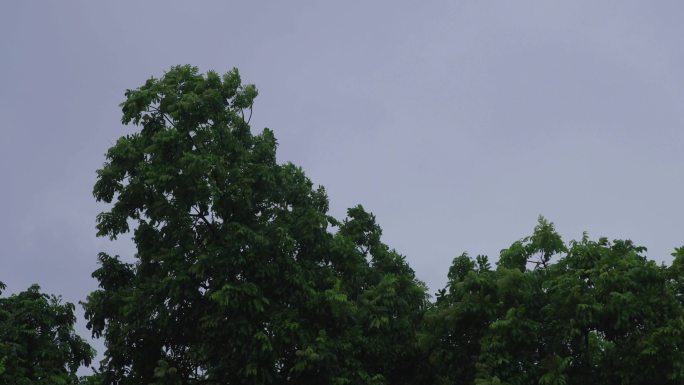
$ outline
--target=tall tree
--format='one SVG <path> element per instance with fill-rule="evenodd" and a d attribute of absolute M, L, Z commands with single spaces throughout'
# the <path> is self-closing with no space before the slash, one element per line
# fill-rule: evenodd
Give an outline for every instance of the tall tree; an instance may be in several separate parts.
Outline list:
<path fill-rule="evenodd" d="M 56 384 L 69 385 L 78 383 L 77 370 L 80 366 L 90 364 L 95 352 L 82 338 L 75 334 L 73 326 L 76 320 L 74 313 L 74 304 L 62 302 L 60 298 L 42 293 L 37 285 L 33 285 L 26 291 L 6 297 L 0 298 L 0 384 L 27 385 L 51 385 Z M 0 282 L 0 293 L 6 287 Z"/>
<path fill-rule="evenodd" d="M 126 91 L 122 123 L 140 125 L 141 131 L 121 138 L 107 153 L 107 161 L 99 171 L 94 193 L 97 200 L 111 203 L 111 208 L 98 216 L 99 235 L 115 238 L 132 230 L 137 252 L 132 263 L 100 253 L 100 268 L 93 274 L 101 285 L 85 302 L 87 322 L 95 336 L 104 336 L 107 346 L 101 369 L 105 384 L 337 384 L 386 383 L 406 357 L 392 352 L 385 366 L 373 361 L 399 346 L 410 346 L 411 327 L 415 330 L 426 295 L 403 258 L 379 242 L 379 230 L 372 226 L 372 241 L 360 240 L 368 223 L 355 217 L 368 215 L 359 208 L 350 211 L 351 220 L 341 223 L 327 215 L 328 201 L 324 189 L 315 187 L 298 166 L 276 163 L 276 141 L 270 129 L 253 135 L 248 124 L 257 88 L 242 84 L 237 69 L 220 76 L 212 71 L 203 76 L 192 66 L 173 67 L 161 79 L 150 79 L 141 88 Z M 402 331 L 402 341 L 368 338 L 366 327 Z M 335 236 L 330 224 L 341 227 Z M 362 356 L 354 354 L 358 348 L 367 353 Z"/>

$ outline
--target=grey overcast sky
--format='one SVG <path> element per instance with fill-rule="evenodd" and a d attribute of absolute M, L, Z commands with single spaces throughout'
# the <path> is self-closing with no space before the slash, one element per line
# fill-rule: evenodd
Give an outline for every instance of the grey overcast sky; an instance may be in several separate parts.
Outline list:
<path fill-rule="evenodd" d="M 684 150 L 684 3 L 680 1 L 306 1 L 14 1 L 0 3 L 0 277 L 14 293 L 35 282 L 75 303 L 97 286 L 90 277 L 100 250 L 130 258 L 134 250 L 126 240 L 115 243 L 95 237 L 94 218 L 100 208 L 90 193 L 106 149 L 132 128 L 121 126 L 119 106 L 126 88 L 137 88 L 151 75 L 159 76 L 172 65 L 186 63 L 223 72 L 238 66 L 246 82 L 255 83 L 260 91 L 252 121 L 255 130 L 270 126 L 279 138 L 279 159 L 301 165 L 313 181 L 328 188 L 333 216 L 342 217 L 347 207 L 360 203 L 376 214 L 388 244 L 402 253 L 433 292 L 444 285 L 451 259 L 464 251 L 497 257 L 499 250 L 531 232 L 540 213 L 554 222 L 565 240 L 580 238 L 585 229 L 592 237 L 629 238 L 649 248 L 649 257 L 669 264 L 673 248 L 684 244 Z"/>

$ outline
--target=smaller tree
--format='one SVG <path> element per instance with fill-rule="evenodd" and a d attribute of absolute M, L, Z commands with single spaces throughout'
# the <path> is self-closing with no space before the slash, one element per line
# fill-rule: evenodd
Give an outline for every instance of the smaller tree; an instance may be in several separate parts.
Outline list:
<path fill-rule="evenodd" d="M 82 365 L 89 365 L 96 353 L 82 338 L 75 334 L 73 326 L 76 320 L 74 313 L 74 305 L 70 303 L 62 303 L 61 298 L 41 293 L 38 285 L 33 285 L 26 291 L 0 299 L 0 384 L 27 385 L 57 384 L 64 385 L 78 384 L 79 380 L 76 374 L 77 369 Z M 0 281 L 0 291 L 6 286 Z"/>
<path fill-rule="evenodd" d="M 524 238 L 502 251 L 495 270 L 490 270 L 482 257 L 472 261 L 466 254 L 454 259 L 447 287 L 438 293 L 438 299 L 425 316 L 421 341 L 433 365 L 437 384 L 463 383 L 524 385 L 529 384 L 681 384 L 684 377 L 684 338 L 681 333 L 684 323 L 684 308 L 681 304 L 683 249 L 676 249 L 673 267 L 660 266 L 643 255 L 646 249 L 626 240 L 609 241 L 605 237 L 593 242 L 586 235 L 580 240 L 564 244 L 551 223 L 541 217 L 532 236 Z"/>

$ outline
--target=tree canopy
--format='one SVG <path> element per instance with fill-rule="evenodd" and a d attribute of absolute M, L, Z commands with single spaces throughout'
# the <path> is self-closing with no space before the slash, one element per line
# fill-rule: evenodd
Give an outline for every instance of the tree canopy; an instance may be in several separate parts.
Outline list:
<path fill-rule="evenodd" d="M 76 320 L 74 313 L 74 305 L 70 303 L 62 303 L 61 298 L 41 293 L 39 286 L 33 285 L 28 290 L 10 296 L 0 298 L 0 384 L 29 385 L 69 385 L 78 383 L 77 370 L 81 365 L 89 365 L 95 353 L 93 349 L 80 337 L 75 334 L 73 327 Z M 0 282 L 0 293 L 6 286 Z"/>
<path fill-rule="evenodd" d="M 177 385 L 297 384 L 368 385 L 412 384 L 543 385 L 594 384 L 684 384 L 684 247 L 675 249 L 671 265 L 657 264 L 646 257 L 646 248 L 627 240 L 590 239 L 589 235 L 565 243 L 553 224 L 541 216 L 531 234 L 503 249 L 495 261 L 482 254 L 472 258 L 466 252 L 453 259 L 445 285 L 431 302 L 427 290 L 402 255 L 383 242 L 382 231 L 374 215 L 359 205 L 348 209 L 345 219 L 329 215 L 327 191 L 313 183 L 299 166 L 276 161 L 277 142 L 271 130 L 253 131 L 249 123 L 257 88 L 242 82 L 238 71 L 201 73 L 193 66 L 177 66 L 124 95 L 122 123 L 136 126 L 138 131 L 120 138 L 107 152 L 92 193 L 107 208 L 97 216 L 97 235 L 111 238 L 132 235 L 136 254 L 122 257 L 100 252 L 94 277 L 100 286 L 83 301 L 87 326 L 95 337 L 104 339 L 106 348 L 96 374 L 78 379 L 77 367 L 90 364 L 95 352 L 73 332 L 74 306 L 31 286 L 27 291 L 0 299 L 0 384 Z"/>
<path fill-rule="evenodd" d="M 580 240 L 564 244 L 551 223 L 541 217 L 533 235 L 516 242 L 502 251 L 496 269 L 492 268 L 485 257 L 480 256 L 474 261 L 465 254 L 454 259 L 449 275 L 449 282 L 425 317 L 423 341 L 439 383 L 512 384 L 679 384 L 683 383 L 684 345 L 681 293 L 681 273 L 677 270 L 682 256 L 680 250 L 674 267 L 659 266 L 642 255 L 647 250 L 627 240 L 608 241 L 605 237 L 593 242 L 586 235 Z"/>
<path fill-rule="evenodd" d="M 308 384 L 385 383 L 388 379 L 414 375 L 409 364 L 418 352 L 413 337 L 428 299 L 424 288 L 401 256 L 383 244 L 374 217 L 359 206 L 349 210 L 349 217 L 341 222 L 327 215 L 328 201 L 323 187 L 316 188 L 298 166 L 276 163 L 276 140 L 269 129 L 253 135 L 247 122 L 257 90 L 253 85 L 243 85 L 237 69 L 220 76 L 212 71 L 203 76 L 193 66 L 172 67 L 161 79 L 150 79 L 140 88 L 126 92 L 122 123 L 140 125 L 141 131 L 121 138 L 107 153 L 107 162 L 99 171 L 94 193 L 97 200 L 111 203 L 111 209 L 98 215 L 98 234 L 114 238 L 126 233 L 134 224 L 133 237 L 138 250 L 132 263 L 124 263 L 119 257 L 100 254 L 101 267 L 93 274 L 102 288 L 92 293 L 85 304 L 87 322 L 95 336 L 103 336 L 108 346 L 102 368 L 105 383 L 118 384 Z"/>

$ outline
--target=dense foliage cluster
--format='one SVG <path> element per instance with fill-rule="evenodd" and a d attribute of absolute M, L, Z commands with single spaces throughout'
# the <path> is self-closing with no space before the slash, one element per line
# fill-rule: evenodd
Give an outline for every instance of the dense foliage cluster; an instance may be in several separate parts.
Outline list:
<path fill-rule="evenodd" d="M 627 240 L 588 239 L 566 243 L 542 216 L 532 234 L 503 249 L 495 265 L 485 256 L 456 256 L 448 272 L 448 282 L 431 303 L 426 289 L 402 256 L 381 241 L 382 232 L 373 215 L 360 206 L 350 208 L 342 221 L 329 215 L 325 189 L 314 186 L 297 165 L 276 162 L 276 141 L 271 130 L 253 133 L 248 124 L 257 88 L 242 84 L 238 71 L 201 74 L 192 66 L 179 66 L 133 90 L 126 91 L 122 123 L 140 126 L 139 132 L 120 138 L 108 152 L 94 189 L 95 198 L 110 205 L 97 219 L 98 235 L 114 238 L 131 232 L 138 252 L 127 260 L 100 253 L 100 266 L 93 274 L 100 286 L 82 303 L 92 336 L 104 338 L 107 347 L 97 373 L 79 380 L 90 385 L 349 384 L 513 384 L 684 384 L 684 249 L 676 249 L 672 266 L 658 265 L 644 257 L 645 249 Z M 73 306 L 42 294 L 34 287 L 23 293 L 0 300 L 0 384 L 77 384 L 76 367 L 90 362 L 94 352 L 73 333 Z"/>
<path fill-rule="evenodd" d="M 27 290 L 11 296 L 0 298 L 0 384 L 27 385 L 69 385 L 78 383 L 76 372 L 81 365 L 89 365 L 94 355 L 92 348 L 81 338 L 74 333 L 73 326 L 76 320 L 73 304 L 61 302 L 60 298 L 41 293 L 39 287 L 35 285 Z M 0 281 L 0 291 L 6 287 Z"/>
<path fill-rule="evenodd" d="M 659 266 L 642 255 L 645 250 L 629 241 L 600 239 L 592 242 L 586 236 L 565 246 L 551 224 L 541 218 L 533 235 L 515 243 L 502 251 L 496 269 L 492 268 L 485 257 L 480 256 L 474 261 L 465 255 L 455 258 L 449 273 L 449 282 L 425 316 L 423 344 L 429 351 L 430 361 L 438 384 L 539 384 L 546 385 L 581 384 L 684 384 L 684 332 L 680 266 L 683 253 L 678 250 L 673 268 Z M 559 257 L 555 263 L 549 263 L 554 254 Z"/>

